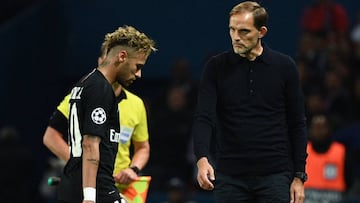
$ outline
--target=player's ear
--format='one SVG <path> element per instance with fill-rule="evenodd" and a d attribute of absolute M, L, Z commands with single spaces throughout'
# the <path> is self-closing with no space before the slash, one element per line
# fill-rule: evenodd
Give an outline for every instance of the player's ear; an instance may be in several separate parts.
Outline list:
<path fill-rule="evenodd" d="M 119 62 L 123 62 L 127 59 L 128 55 L 128 54 L 126 50 L 121 50 L 120 52 L 119 50 L 118 57 Z"/>

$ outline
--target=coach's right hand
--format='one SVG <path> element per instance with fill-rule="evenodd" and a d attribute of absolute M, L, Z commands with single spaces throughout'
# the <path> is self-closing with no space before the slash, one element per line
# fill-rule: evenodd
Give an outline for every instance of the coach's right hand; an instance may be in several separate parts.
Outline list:
<path fill-rule="evenodd" d="M 197 166 L 198 170 L 197 179 L 199 184 L 202 189 L 207 190 L 213 190 L 214 188 L 214 186 L 212 182 L 213 181 L 215 180 L 215 176 L 213 167 L 211 166 L 206 157 L 201 157 L 197 162 Z"/>

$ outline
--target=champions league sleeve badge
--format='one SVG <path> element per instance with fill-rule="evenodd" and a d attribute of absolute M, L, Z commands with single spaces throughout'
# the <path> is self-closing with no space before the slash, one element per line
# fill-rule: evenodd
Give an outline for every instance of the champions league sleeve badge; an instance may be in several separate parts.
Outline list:
<path fill-rule="evenodd" d="M 99 107 L 99 108 L 94 109 L 91 114 L 92 121 L 96 124 L 103 124 L 106 120 L 106 114 L 103 108 Z"/>

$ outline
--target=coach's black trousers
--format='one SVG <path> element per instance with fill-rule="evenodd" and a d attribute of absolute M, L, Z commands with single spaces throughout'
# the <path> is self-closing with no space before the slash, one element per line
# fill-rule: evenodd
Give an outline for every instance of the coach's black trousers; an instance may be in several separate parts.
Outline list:
<path fill-rule="evenodd" d="M 220 173 L 216 173 L 216 178 L 215 183 L 214 194 L 216 203 L 290 203 L 290 186 L 292 179 L 290 172 L 284 172 L 263 176 L 247 176 L 243 177 L 229 176 L 225 174 Z"/>

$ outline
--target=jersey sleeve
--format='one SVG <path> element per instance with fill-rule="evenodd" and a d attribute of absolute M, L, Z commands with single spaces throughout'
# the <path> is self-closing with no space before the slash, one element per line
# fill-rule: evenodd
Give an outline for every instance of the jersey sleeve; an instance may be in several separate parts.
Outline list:
<path fill-rule="evenodd" d="M 67 138 L 68 120 L 63 113 L 56 109 L 53 113 L 49 121 L 49 123 L 48 125 L 53 128 L 60 132 L 63 136 L 63 137 L 67 142 Z"/>
<path fill-rule="evenodd" d="M 57 110 L 61 112 L 66 118 L 67 120 L 69 117 L 69 106 L 70 94 L 68 94 L 68 96 L 67 94 L 59 105 L 58 104 Z"/>
<path fill-rule="evenodd" d="M 67 130 L 68 126 L 69 108 L 69 104 L 70 94 L 64 97 L 64 98 L 57 107 L 57 108 L 53 113 L 49 121 L 49 126 L 55 129 L 60 132 L 63 136 L 64 139 L 67 140 Z"/>
<path fill-rule="evenodd" d="M 108 134 L 110 132 L 105 132 L 110 126 L 115 125 L 110 123 L 112 114 L 110 113 L 114 111 L 115 102 L 115 97 L 112 89 L 110 85 L 107 87 L 100 86 L 100 87 L 94 85 L 89 87 L 84 90 L 84 94 L 85 100 L 82 101 L 82 107 L 84 117 L 83 126 L 83 134 L 88 134 L 102 137 L 103 136 Z"/>

